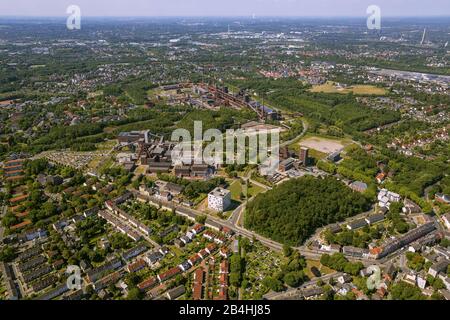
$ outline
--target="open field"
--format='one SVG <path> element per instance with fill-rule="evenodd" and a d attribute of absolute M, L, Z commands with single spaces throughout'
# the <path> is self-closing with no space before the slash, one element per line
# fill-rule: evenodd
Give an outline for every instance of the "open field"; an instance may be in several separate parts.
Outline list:
<path fill-rule="evenodd" d="M 93 92 L 89 92 L 88 94 L 88 98 L 93 98 L 103 95 L 103 91 L 101 90 L 100 90 Z"/>
<path fill-rule="evenodd" d="M 235 181 L 230 185 L 229 189 L 231 192 L 231 196 L 232 200 L 239 201 L 240 201 L 240 196 L 241 192 L 244 192 L 243 187 L 239 181 Z"/>
<path fill-rule="evenodd" d="M 311 279 L 315 278 L 316 277 L 312 274 L 311 269 L 313 266 L 317 268 L 322 274 L 323 275 L 328 274 L 333 272 L 334 271 L 329 268 L 324 266 L 318 261 L 314 260 L 306 260 L 307 263 L 307 267 L 305 271 L 306 275 Z"/>
<path fill-rule="evenodd" d="M 317 151 L 321 153 L 327 154 L 335 152 L 343 149 L 346 146 L 339 140 L 334 140 L 326 138 L 316 136 L 312 136 L 304 139 L 299 142 L 300 146 L 309 148 Z"/>
<path fill-rule="evenodd" d="M 106 140 L 106 141 L 96 144 L 97 150 L 108 151 L 109 151 L 117 145 L 117 141 L 115 140 Z"/>
<path fill-rule="evenodd" d="M 316 85 L 310 90 L 311 92 L 334 93 L 346 94 L 351 93 L 358 95 L 383 95 L 387 94 L 387 90 L 371 85 L 357 85 L 344 88 L 336 86 L 333 82 L 328 82 L 322 85 Z"/>
<path fill-rule="evenodd" d="M 99 151 L 84 152 L 70 151 L 64 150 L 66 151 L 45 151 L 35 156 L 33 159 L 45 158 L 49 161 L 65 166 L 69 166 L 78 169 L 91 169 L 99 165 L 102 159 L 109 157 L 105 152 Z"/>
<path fill-rule="evenodd" d="M 239 181 L 237 180 L 230 185 L 229 189 L 231 192 L 231 198 L 236 201 L 241 202 L 240 196 L 241 192 L 245 195 L 246 192 L 245 187 L 245 182 L 244 185 Z M 264 188 L 261 187 L 253 184 L 250 181 L 248 184 L 247 194 L 248 198 L 251 198 L 264 191 Z"/>
<path fill-rule="evenodd" d="M 137 168 L 135 170 L 135 176 L 144 175 L 145 175 L 146 171 L 146 166 L 145 166 L 139 165 L 141 166 L 137 166 Z"/>
<path fill-rule="evenodd" d="M 317 160 L 321 160 L 326 158 L 328 154 L 323 152 L 318 151 L 314 149 L 310 149 L 309 152 L 309 157 L 313 158 Z"/>
<path fill-rule="evenodd" d="M 251 183 L 249 183 L 248 194 L 249 198 L 253 197 L 262 192 L 266 190 L 265 189 L 257 185 L 255 185 Z"/>

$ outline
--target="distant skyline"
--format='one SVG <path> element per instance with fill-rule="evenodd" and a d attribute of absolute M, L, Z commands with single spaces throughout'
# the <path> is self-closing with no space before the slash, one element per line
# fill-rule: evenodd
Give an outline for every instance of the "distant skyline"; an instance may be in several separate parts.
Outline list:
<path fill-rule="evenodd" d="M 382 16 L 389 17 L 434 16 L 450 16 L 450 0 L 444 0 L 315 0 L 170 0 L 0 0 L 0 16 L 67 16 L 66 9 L 69 5 L 79 5 L 83 16 L 107 16 L 111 17 L 128 16 L 147 16 L 151 17 L 162 16 L 279 16 L 304 17 L 358 17 L 367 16 L 366 10 L 369 5 L 378 5 L 381 9 Z"/>

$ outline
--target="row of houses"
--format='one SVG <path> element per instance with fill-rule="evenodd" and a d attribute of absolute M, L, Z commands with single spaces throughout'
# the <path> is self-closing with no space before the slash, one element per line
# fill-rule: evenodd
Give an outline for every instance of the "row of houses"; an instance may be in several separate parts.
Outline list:
<path fill-rule="evenodd" d="M 98 212 L 99 217 L 100 217 L 104 219 L 110 224 L 120 231 L 121 232 L 129 237 L 133 240 L 135 241 L 139 241 L 142 237 L 141 235 L 132 228 L 128 226 L 115 216 L 112 214 L 106 211 L 102 211 Z"/>
<path fill-rule="evenodd" d="M 205 259 L 210 255 L 214 253 L 217 249 L 217 245 L 214 243 L 210 243 L 212 244 L 208 244 L 205 248 L 201 250 L 196 254 L 192 256 L 187 260 L 179 265 L 179 268 L 184 272 L 185 272 L 196 265 L 198 263 Z"/>
<path fill-rule="evenodd" d="M 15 300 L 19 299 L 20 295 L 16 285 L 14 281 L 15 278 L 14 273 L 12 269 L 7 263 L 1 262 L 0 263 L 0 272 L 3 276 L 3 281 L 5 285 L 6 291 L 8 295 L 8 299 L 11 300 Z"/>
<path fill-rule="evenodd" d="M 168 251 L 167 247 L 164 246 L 154 251 L 150 252 L 144 256 L 144 260 L 148 265 L 149 267 L 154 268 L 158 265 L 158 263 L 169 253 L 169 249 Z"/>
<path fill-rule="evenodd" d="M 194 272 L 194 276 L 193 289 L 192 294 L 193 300 L 202 300 L 203 290 L 204 274 L 204 270 L 201 266 Z"/>
<path fill-rule="evenodd" d="M 205 226 L 200 224 L 196 224 L 191 230 L 187 231 L 185 235 L 181 236 L 180 238 L 175 240 L 175 244 L 179 247 L 182 247 L 188 244 L 189 243 L 198 235 L 205 229 Z"/>
<path fill-rule="evenodd" d="M 377 214 L 373 214 L 368 216 L 364 218 L 353 221 L 346 225 L 347 230 L 356 230 L 364 227 L 367 226 L 375 224 L 375 223 L 383 221 L 385 218 L 384 214 L 379 213 Z"/>
<path fill-rule="evenodd" d="M 413 252 L 420 250 L 424 246 L 436 243 L 442 237 L 441 233 L 433 232 L 436 228 L 435 223 L 431 222 L 410 231 L 401 237 L 390 241 L 381 247 L 375 247 L 370 249 L 365 249 L 348 246 L 342 247 L 336 244 L 327 245 L 316 242 L 311 245 L 317 249 L 334 253 L 343 251 L 342 252 L 346 255 L 357 258 L 362 258 L 377 259 L 382 258 L 392 253 L 409 244 L 411 244 L 409 250 Z M 378 215 L 373 215 L 366 218 L 357 220 L 346 226 L 350 230 L 355 230 L 382 220 L 385 218 L 380 214 Z M 334 228 L 328 228 L 335 233 L 343 229 L 338 225 L 334 225 Z M 369 217 L 375 217 L 372 219 Z"/>
<path fill-rule="evenodd" d="M 180 177 L 197 177 L 206 178 L 214 174 L 214 168 L 206 164 L 199 164 L 187 165 L 183 164 L 181 165 L 176 165 L 174 168 L 174 172 L 175 176 Z"/>
<path fill-rule="evenodd" d="M 142 244 L 141 244 L 127 250 L 121 254 L 121 256 L 124 261 L 128 261 L 134 258 L 148 250 L 148 247 Z"/>
<path fill-rule="evenodd" d="M 107 287 L 112 284 L 116 283 L 122 276 L 121 272 L 119 271 L 115 271 L 105 276 L 93 283 L 93 287 L 96 292 L 97 292 Z"/>
<path fill-rule="evenodd" d="M 29 289 L 34 292 L 38 292 L 57 282 L 59 278 L 54 274 L 50 274 L 54 269 L 60 266 L 61 261 L 55 261 L 52 266 L 47 263 L 47 257 L 43 256 L 43 251 L 40 245 L 36 245 L 24 251 L 18 256 L 16 264 L 16 269 L 19 273 L 20 277 L 23 281 L 23 287 L 25 291 Z"/>
<path fill-rule="evenodd" d="M 212 241 L 220 245 L 224 244 L 226 240 L 227 239 L 223 236 L 218 235 L 213 232 L 208 230 L 203 235 L 203 237 L 207 239 L 208 241 Z"/>
<path fill-rule="evenodd" d="M 24 261 L 39 254 L 43 251 L 41 247 L 36 245 L 26 250 L 19 254 L 17 259 L 20 263 L 20 261 Z"/>
<path fill-rule="evenodd" d="M 19 264 L 18 266 L 18 270 L 22 273 L 24 273 L 41 265 L 48 260 L 42 255 L 39 255 L 30 259 L 25 262 Z"/>
<path fill-rule="evenodd" d="M 32 271 L 22 275 L 25 284 L 29 285 L 33 281 L 46 275 L 53 271 L 53 269 L 49 264 L 45 263 L 46 264 L 42 264 L 39 268 L 32 270 Z"/>
<path fill-rule="evenodd" d="M 52 274 L 50 275 L 38 280 L 38 281 L 32 283 L 31 286 L 32 289 L 35 293 L 45 289 L 46 288 L 58 282 L 58 277 L 54 274 Z"/>
<path fill-rule="evenodd" d="M 376 258 L 382 258 L 392 253 L 413 242 L 425 236 L 430 233 L 436 229 L 435 222 L 431 222 L 423 225 L 412 230 L 408 232 L 404 235 L 397 239 L 390 241 L 381 247 L 381 251 Z"/>
<path fill-rule="evenodd" d="M 15 160 L 10 160 L 5 162 L 3 168 L 4 175 L 7 181 L 16 181 L 21 179 L 24 178 L 25 172 L 24 174 L 23 166 L 26 159 L 13 159 Z"/>
<path fill-rule="evenodd" d="M 228 298 L 228 274 L 229 268 L 228 259 L 223 259 L 220 265 L 219 278 L 219 293 L 215 300 L 227 300 Z"/>
<path fill-rule="evenodd" d="M 87 280 L 92 283 L 94 283 L 103 276 L 107 273 L 114 271 L 122 267 L 123 265 L 122 261 L 117 258 L 115 258 L 111 260 L 96 268 L 92 269 L 87 272 Z"/>
<path fill-rule="evenodd" d="M 117 198 L 116 200 L 106 201 L 105 204 L 108 209 L 122 219 L 127 223 L 128 223 L 138 230 L 140 232 L 147 236 L 151 235 L 152 231 L 151 228 L 148 227 L 135 218 L 128 214 L 123 210 L 119 208 L 118 207 L 118 203 Z M 126 193 L 125 196 L 119 197 L 120 199 L 119 203 L 123 203 L 124 202 L 132 196 L 132 194 L 130 193 Z"/>
<path fill-rule="evenodd" d="M 80 299 L 83 294 L 83 290 L 79 290 L 73 291 L 68 288 L 66 280 L 64 283 L 57 286 L 53 289 L 40 296 L 37 297 L 33 300 L 44 300 L 44 301 L 53 299 L 64 294 L 67 294 L 62 297 L 63 301 L 75 295 L 73 294 L 77 294 L 81 293 L 81 296 L 79 296 Z"/>
<path fill-rule="evenodd" d="M 185 292 L 185 287 L 184 285 L 180 285 L 180 286 L 174 288 L 170 290 L 166 293 L 166 297 L 170 300 L 174 300 L 182 296 Z"/>
<path fill-rule="evenodd" d="M 151 277 L 138 284 L 138 288 L 142 291 L 146 291 L 151 289 L 155 287 L 160 283 L 162 283 L 188 270 L 207 257 L 211 254 L 217 249 L 216 245 L 212 243 L 179 265 L 159 274 L 155 277 Z"/>

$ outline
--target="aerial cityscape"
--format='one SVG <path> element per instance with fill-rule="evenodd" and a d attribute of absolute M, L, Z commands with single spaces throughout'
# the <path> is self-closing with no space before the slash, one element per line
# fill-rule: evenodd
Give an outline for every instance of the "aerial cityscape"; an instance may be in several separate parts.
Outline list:
<path fill-rule="evenodd" d="M 102 11 L 100 1 L 72 3 L 44 0 L 39 8 L 29 7 L 29 0 L 0 3 L 0 300 L 186 300 L 190 301 L 359 300 L 450 300 L 450 21 L 450 5 L 444 1 L 422 9 L 414 0 L 404 15 L 381 0 L 378 6 L 361 0 L 361 7 L 345 6 L 322 16 L 311 1 L 256 1 L 232 11 L 229 7 L 200 0 L 179 4 L 177 0 L 157 5 L 155 15 L 142 14 L 145 1 L 133 0 Z M 304 4 L 305 16 L 290 11 L 299 3 Z M 267 310 L 254 309 L 259 316 Z"/>

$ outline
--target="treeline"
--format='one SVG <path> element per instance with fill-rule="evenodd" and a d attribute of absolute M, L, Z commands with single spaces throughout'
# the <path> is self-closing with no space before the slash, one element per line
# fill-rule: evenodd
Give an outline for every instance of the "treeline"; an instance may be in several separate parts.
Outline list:
<path fill-rule="evenodd" d="M 325 240 L 329 243 L 336 243 L 342 246 L 352 246 L 362 248 L 367 248 L 370 243 L 375 240 L 379 240 L 382 234 L 381 231 L 382 228 L 379 226 L 374 226 L 372 227 L 366 226 L 356 232 L 352 230 L 345 230 L 336 234 L 332 233 L 328 228 L 324 233 Z"/>
<path fill-rule="evenodd" d="M 357 180 L 365 182 L 368 186 L 368 190 L 365 194 L 370 197 L 376 192 L 375 177 L 378 172 L 382 169 L 384 172 L 389 173 L 390 178 L 385 183 L 385 187 L 390 190 L 410 199 L 420 205 L 425 212 L 429 212 L 431 208 L 423 198 L 425 190 L 428 186 L 433 186 L 431 193 L 449 189 L 446 177 L 450 174 L 450 166 L 444 162 L 438 160 L 431 162 L 415 157 L 408 157 L 384 148 L 380 148 L 380 152 L 369 154 L 364 150 L 357 146 L 348 147 L 345 159 L 337 165 L 330 162 L 321 160 L 317 164 L 318 168 L 332 174 L 336 173 L 350 180 Z"/>
<path fill-rule="evenodd" d="M 412 193 L 418 197 L 423 196 L 425 188 L 434 184 L 441 180 L 444 176 L 448 176 L 450 173 L 450 166 L 446 163 L 435 161 L 428 161 L 415 157 L 407 157 L 391 150 L 383 150 L 383 155 L 389 160 L 388 165 L 393 172 L 392 183 L 388 186 L 394 190 L 392 191 L 400 192 L 402 195 L 407 196 Z"/>
<path fill-rule="evenodd" d="M 324 124 L 328 126 L 334 126 L 348 133 L 360 132 L 400 120 L 400 112 L 385 109 L 381 110 L 376 110 L 362 105 L 358 103 L 352 94 L 343 95 L 339 94 L 314 93 L 307 91 L 310 87 L 293 78 L 277 80 L 259 79 L 255 79 L 247 81 L 236 81 L 232 83 L 240 88 L 253 90 L 264 97 L 273 105 L 290 111 L 303 113 L 307 117 Z"/>
<path fill-rule="evenodd" d="M 248 204 L 245 222 L 246 227 L 279 242 L 294 246 L 300 245 L 319 227 L 339 221 L 367 210 L 369 205 L 368 200 L 361 194 L 354 192 L 339 181 L 332 177 L 318 178 L 307 176 L 301 178 L 288 181 L 261 195 L 257 196 L 253 201 Z"/>
<path fill-rule="evenodd" d="M 238 129 L 240 124 L 243 124 L 251 120 L 256 120 L 257 118 L 256 114 L 249 110 L 236 110 L 228 108 L 222 108 L 218 111 L 202 110 L 196 110 L 188 113 L 177 125 L 177 127 L 189 130 L 192 136 L 194 132 L 194 121 L 200 121 L 202 124 L 202 128 L 203 132 L 209 129 L 219 129 L 222 133 L 227 129 Z"/>
<path fill-rule="evenodd" d="M 262 284 L 267 288 L 274 291 L 278 292 L 283 290 L 286 286 L 293 287 L 297 287 L 303 284 L 308 278 L 305 272 L 307 265 L 305 258 L 301 256 L 298 251 L 294 252 L 290 248 L 287 257 L 287 261 L 280 266 L 280 271 L 275 273 L 271 276 L 264 278 Z"/>
<path fill-rule="evenodd" d="M 172 175 L 162 173 L 158 173 L 158 179 L 165 181 L 170 182 L 184 186 L 183 195 L 191 199 L 197 198 L 200 194 L 204 194 L 208 193 L 217 187 L 222 185 L 225 186 L 227 181 L 222 177 L 217 177 L 212 179 L 206 180 L 195 180 L 191 181 L 186 179 L 176 177 Z"/>
<path fill-rule="evenodd" d="M 51 128 L 49 132 L 43 135 L 31 143 L 30 147 L 32 152 L 39 152 L 51 149 L 61 149 L 70 148 L 74 151 L 91 151 L 96 149 L 96 144 L 101 142 L 108 138 L 114 138 L 120 131 L 141 130 L 147 129 L 153 132 L 164 134 L 169 134 L 175 122 L 182 118 L 178 110 L 150 110 L 142 108 L 137 108 L 130 111 L 126 118 L 118 121 L 114 121 L 107 123 L 83 123 L 71 126 L 64 126 L 62 125 Z M 104 133 L 106 126 L 116 127 L 112 133 Z"/>
<path fill-rule="evenodd" d="M 125 90 L 128 95 L 133 101 L 136 105 L 141 105 L 145 104 L 148 100 L 148 90 L 157 86 L 144 81 L 139 81 L 125 86 Z"/>
<path fill-rule="evenodd" d="M 344 272 L 350 274 L 354 276 L 358 275 L 360 271 L 364 268 L 364 265 L 360 262 L 353 263 L 348 261 L 342 253 L 336 253 L 331 256 L 327 254 L 322 255 L 320 262 L 323 265 L 332 269 L 340 272 Z"/>

